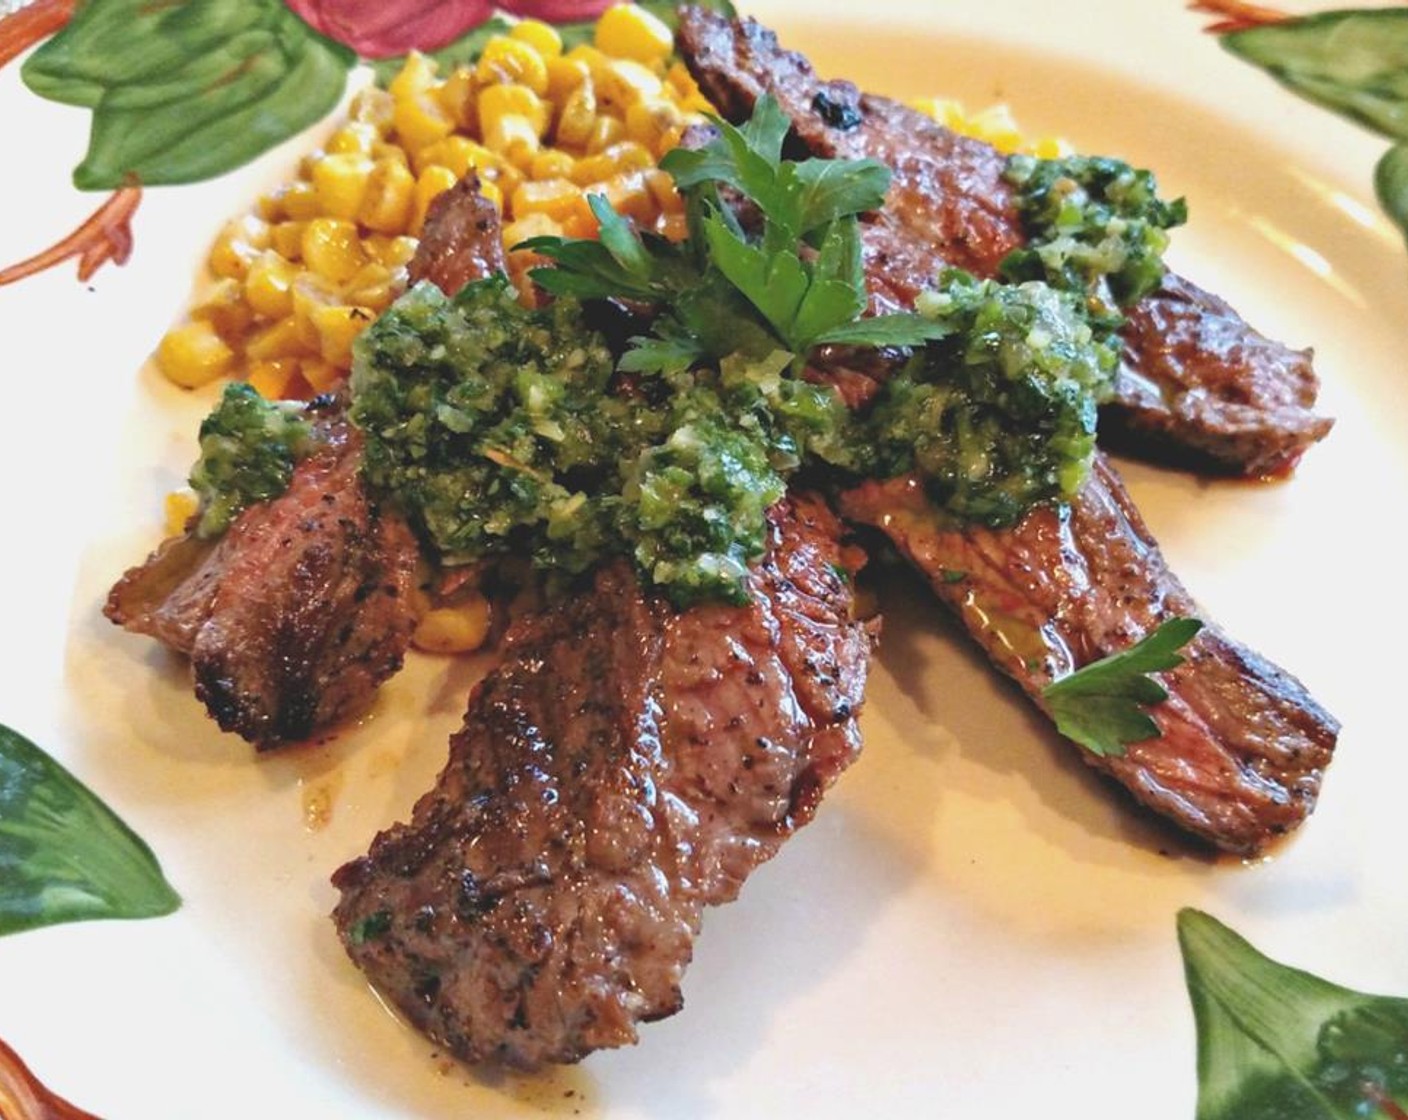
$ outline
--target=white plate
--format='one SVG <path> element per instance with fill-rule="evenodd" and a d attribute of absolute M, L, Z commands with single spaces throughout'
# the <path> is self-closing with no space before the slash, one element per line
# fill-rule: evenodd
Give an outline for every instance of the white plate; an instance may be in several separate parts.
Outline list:
<path fill-rule="evenodd" d="M 182 482 L 209 394 L 181 394 L 143 365 L 153 344 L 182 308 L 211 234 L 293 164 L 306 138 L 212 184 L 147 192 L 132 262 L 78 285 L 69 266 L 0 291 L 5 536 L 0 561 L 8 605 L 0 663 L 0 719 L 44 745 L 102 795 L 151 843 L 186 904 L 169 919 L 50 927 L 0 940 L 0 1034 L 58 1091 L 109 1120 L 286 1116 L 357 1118 L 563 1115 L 625 1117 L 1138 1115 L 1146 1120 L 1186 1120 L 1195 1103 L 1194 1032 L 1173 926 L 1178 907 L 1206 908 L 1271 954 L 1357 989 L 1408 995 L 1408 922 L 1396 829 L 1407 776 L 1396 660 L 1407 629 L 1396 524 L 1408 483 L 1408 255 L 1373 203 L 1369 175 L 1383 143 L 1294 98 L 1220 50 L 1180 0 L 1031 2 L 1020 0 L 873 3 L 868 20 L 797 0 L 760 0 L 751 8 L 829 72 L 886 93 L 954 95 L 976 109 L 1002 99 L 1025 128 L 1150 166 L 1191 204 L 1191 224 L 1175 236 L 1174 264 L 1232 300 L 1256 326 L 1297 346 L 1313 345 L 1335 431 L 1285 484 L 1215 483 L 1130 465 L 1128 483 L 1169 558 L 1212 617 L 1301 678 L 1345 726 L 1317 811 L 1294 841 L 1255 865 L 1204 858 L 1094 775 L 920 593 L 897 586 L 864 721 L 867 750 L 809 827 L 751 880 L 737 904 L 707 914 L 679 1016 L 644 1028 L 641 1045 L 538 1078 L 487 1079 L 447 1062 L 382 1008 L 340 950 L 327 915 L 335 899 L 327 875 L 407 810 L 438 769 L 476 667 L 419 658 L 387 687 L 370 721 L 323 747 L 264 757 L 215 730 L 189 693 L 183 665 L 99 617 L 106 587 L 157 540 L 162 494 Z M 0 263 L 22 258 L 75 226 L 96 202 L 67 186 L 84 145 L 86 116 L 29 95 L 13 65 L 0 72 L 0 120 L 6 121 Z M 325 827 L 309 824 L 320 800 L 332 808 Z"/>

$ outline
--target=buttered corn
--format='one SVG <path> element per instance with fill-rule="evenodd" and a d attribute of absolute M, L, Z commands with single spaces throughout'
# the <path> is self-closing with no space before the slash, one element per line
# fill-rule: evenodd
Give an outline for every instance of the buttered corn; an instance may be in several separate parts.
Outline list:
<path fill-rule="evenodd" d="M 442 75 L 432 59 L 413 52 L 385 89 L 367 88 L 354 97 L 347 120 L 300 163 L 298 176 L 259 199 L 255 212 L 226 225 L 208 254 L 212 282 L 186 322 L 170 330 L 157 349 L 157 363 L 170 380 L 191 388 L 227 376 L 242 376 L 268 397 L 305 397 L 335 386 L 346 373 L 356 335 L 400 292 L 428 210 L 435 197 L 474 170 L 484 194 L 502 211 L 506 249 L 534 235 L 594 236 L 597 225 L 586 198 L 602 193 L 642 228 L 682 236 L 685 222 L 673 184 L 656 163 L 710 107 L 673 53 L 671 32 L 658 18 L 633 4 L 617 4 L 599 18 L 593 42 L 565 51 L 559 33 L 546 23 L 526 18 L 488 41 L 476 62 Z"/>
<path fill-rule="evenodd" d="M 1073 148 L 1065 140 L 1055 137 L 1028 138 L 1018 126 L 1007 106 L 999 103 L 974 113 L 955 100 L 931 97 L 914 100 L 913 106 L 954 132 L 986 142 L 1004 154 L 1023 153 L 1046 159 L 1056 159 L 1073 154 Z"/>

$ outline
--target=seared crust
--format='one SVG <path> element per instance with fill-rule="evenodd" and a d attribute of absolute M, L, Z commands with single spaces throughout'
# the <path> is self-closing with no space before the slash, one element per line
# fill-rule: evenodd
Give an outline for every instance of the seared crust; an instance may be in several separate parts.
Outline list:
<path fill-rule="evenodd" d="M 843 514 L 882 529 L 929 579 L 937 595 L 956 611 L 990 658 L 1043 708 L 1042 688 L 1096 660 L 1127 648 L 1173 617 L 1206 617 L 1167 564 L 1109 461 L 1101 457 L 1068 510 L 1036 509 L 1010 530 L 948 526 L 931 508 L 920 484 L 910 478 L 865 484 L 843 495 Z M 1214 624 L 1207 624 L 1185 650 L 1186 664 L 1161 676 L 1170 698 L 1149 710 L 1162 735 L 1129 746 L 1121 757 L 1101 757 L 1082 749 L 1081 757 L 1125 786 L 1138 801 L 1220 848 L 1250 855 L 1298 825 L 1314 807 L 1324 769 L 1330 761 L 1340 727 L 1298 680 L 1234 640 Z"/>
<path fill-rule="evenodd" d="M 501 222 L 493 203 L 482 195 L 477 174 L 471 170 L 452 187 L 438 195 L 430 203 L 419 243 L 408 267 L 409 283 L 430 280 L 448 295 L 453 295 L 468 283 L 506 271 Z"/>
<path fill-rule="evenodd" d="M 683 9 L 679 40 L 681 53 L 702 89 L 728 119 L 746 119 L 761 94 L 772 93 L 792 122 L 794 141 L 815 157 L 876 158 L 894 172 L 885 207 L 862 222 L 864 258 L 872 312 L 911 308 L 918 292 L 933 285 L 943 267 L 961 267 L 981 277 L 995 276 L 1002 257 L 1025 241 L 1012 187 L 1001 177 L 1006 158 L 988 144 L 956 135 L 926 115 L 890 99 L 860 92 L 848 81 L 823 81 L 802 55 L 782 49 L 773 33 L 752 20 L 731 21 L 709 9 Z M 1165 459 L 1217 473 L 1255 476 L 1289 472 L 1306 449 L 1329 433 L 1333 421 L 1314 413 L 1318 384 L 1308 353 L 1292 350 L 1258 333 L 1224 302 L 1179 277 L 1169 276 L 1162 287 L 1130 311 L 1123 361 L 1113 400 L 1101 411 L 1101 439 L 1129 453 Z"/>
<path fill-rule="evenodd" d="M 411 600 L 419 549 L 403 519 L 371 501 L 359 478 L 360 435 L 336 412 L 316 423 L 319 449 L 297 465 L 287 492 L 278 498 L 245 509 L 217 542 L 201 542 L 190 534 L 166 542 L 143 564 L 128 571 L 111 590 L 103 613 L 133 633 L 148 634 L 190 658 L 196 694 L 223 729 L 240 735 L 262 749 L 310 736 L 365 706 L 378 686 L 401 666 L 414 622 Z"/>
<path fill-rule="evenodd" d="M 590 590 L 515 625 L 505 641 L 504 660 L 477 686 L 436 787 L 417 802 L 411 820 L 378 835 L 368 855 L 342 866 L 333 879 L 343 896 L 333 916 L 350 956 L 413 1023 L 462 1059 L 528 1067 L 576 1060 L 593 1050 L 634 1042 L 637 1023 L 674 1013 L 703 907 L 733 899 L 748 874 L 811 817 L 822 793 L 860 750 L 858 723 L 870 646 L 869 632 L 852 618 L 835 517 L 813 498 L 779 502 L 771 514 L 771 549 L 749 578 L 749 606 L 702 606 L 680 613 L 644 594 L 624 562 L 602 569 Z"/>

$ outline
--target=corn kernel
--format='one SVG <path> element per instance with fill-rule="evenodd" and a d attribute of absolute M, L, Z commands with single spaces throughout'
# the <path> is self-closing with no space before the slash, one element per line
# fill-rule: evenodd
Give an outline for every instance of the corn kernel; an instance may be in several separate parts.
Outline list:
<path fill-rule="evenodd" d="M 208 259 L 208 265 L 216 276 L 242 280 L 251 262 L 270 244 L 270 229 L 268 223 L 251 215 L 228 223 L 213 243 Z"/>
<path fill-rule="evenodd" d="M 687 217 L 682 213 L 662 213 L 655 223 L 655 232 L 671 241 L 681 241 L 688 237 L 689 231 Z"/>
<path fill-rule="evenodd" d="M 479 94 L 479 118 L 485 145 L 495 151 L 499 150 L 490 139 L 504 117 L 521 117 L 531 122 L 536 138 L 541 138 L 546 131 L 549 120 L 549 113 L 546 105 L 538 95 L 526 85 L 507 83 L 485 87 Z"/>
<path fill-rule="evenodd" d="M 302 340 L 294 317 L 290 315 L 271 324 L 254 334 L 246 343 L 245 351 L 250 359 L 256 361 L 270 359 L 299 357 L 307 352 L 307 347 Z"/>
<path fill-rule="evenodd" d="M 411 97 L 397 98 L 395 106 L 394 125 L 397 137 L 412 151 L 416 150 L 443 138 L 453 131 L 455 122 L 437 99 L 428 91 Z"/>
<path fill-rule="evenodd" d="M 164 503 L 165 534 L 168 538 L 183 535 L 191 518 L 198 512 L 199 502 L 193 491 L 184 488 L 167 493 Z"/>
<path fill-rule="evenodd" d="M 595 238 L 599 236 L 599 222 L 588 206 L 584 208 L 582 213 L 571 215 L 562 222 L 561 236 L 580 239 Z"/>
<path fill-rule="evenodd" d="M 510 209 L 515 218 L 522 218 L 532 214 L 543 214 L 557 221 L 561 221 L 582 210 L 586 205 L 582 189 L 567 179 L 553 179 L 541 181 L 526 181 L 516 189 L 510 199 Z"/>
<path fill-rule="evenodd" d="M 385 234 L 397 234 L 403 232 L 409 224 L 415 181 L 410 171 L 403 163 L 390 159 L 379 159 L 373 166 L 367 178 L 364 192 L 355 218 L 363 227 Z"/>
<path fill-rule="evenodd" d="M 663 81 L 647 66 L 629 59 L 613 59 L 592 74 L 602 100 L 622 108 L 629 106 L 644 98 L 658 98 L 663 93 Z"/>
<path fill-rule="evenodd" d="M 558 120 L 555 136 L 558 143 L 581 148 L 586 148 L 597 120 L 597 105 L 593 86 L 588 81 L 572 91 L 563 105 Z"/>
<path fill-rule="evenodd" d="M 586 63 L 579 59 L 553 58 L 546 63 L 548 79 L 547 96 L 555 104 L 561 104 L 572 91 L 590 81 L 590 70 Z"/>
<path fill-rule="evenodd" d="M 554 27 L 540 20 L 530 18 L 517 21 L 508 33 L 513 39 L 523 42 L 532 47 L 545 60 L 552 60 L 561 55 L 563 48 L 561 37 Z"/>
<path fill-rule="evenodd" d="M 414 255 L 417 247 L 416 239 L 409 236 L 387 236 L 374 234 L 363 240 L 364 247 L 373 260 L 389 268 L 394 268 L 408 263 Z"/>
<path fill-rule="evenodd" d="M 368 122 L 352 120 L 334 132 L 325 145 L 325 151 L 330 154 L 352 154 L 369 155 L 374 144 L 382 139 L 376 126 Z"/>
<path fill-rule="evenodd" d="M 642 171 L 621 172 L 593 188 L 593 193 L 602 193 L 617 212 L 635 219 L 642 224 L 652 223 L 656 216 L 656 208 Z"/>
<path fill-rule="evenodd" d="M 503 193 L 498 183 L 491 181 L 480 181 L 480 194 L 492 203 L 501 215 L 504 207 Z"/>
<path fill-rule="evenodd" d="M 351 365 L 351 347 L 354 340 L 376 316 L 371 309 L 358 306 L 341 305 L 314 308 L 312 312 L 312 322 L 318 333 L 318 351 L 323 360 L 340 370 L 345 370 Z"/>
<path fill-rule="evenodd" d="M 1055 137 L 1042 137 L 1030 146 L 1030 153 L 1042 159 L 1056 159 L 1068 157 L 1075 153 L 1074 147 L 1063 138 Z"/>
<path fill-rule="evenodd" d="M 234 364 L 235 354 L 228 344 L 217 334 L 212 324 L 205 320 L 193 320 L 167 331 L 158 345 L 157 359 L 160 370 L 170 381 L 187 388 L 196 388 L 229 374 Z"/>
<path fill-rule="evenodd" d="M 594 38 L 594 45 L 606 54 L 645 63 L 663 61 L 673 52 L 673 35 L 668 26 L 650 12 L 634 4 L 615 4 L 602 13 L 597 22 Z"/>
<path fill-rule="evenodd" d="M 303 380 L 314 394 L 327 392 L 335 388 L 345 375 L 345 369 L 335 366 L 320 358 L 304 358 L 299 365 L 299 371 Z"/>
<path fill-rule="evenodd" d="M 475 595 L 466 602 L 452 606 L 431 608 L 422 615 L 412 636 L 412 644 L 426 652 L 449 654 L 470 652 L 479 648 L 488 636 L 490 614 L 488 602 L 481 596 Z"/>
<path fill-rule="evenodd" d="M 374 164 L 370 156 L 359 152 L 331 153 L 315 162 L 311 170 L 311 177 L 323 214 L 339 218 L 351 219 L 357 216 Z"/>
<path fill-rule="evenodd" d="M 302 259 L 302 240 L 308 221 L 283 221 L 271 228 L 270 242 L 273 249 L 288 260 L 297 261 Z"/>
<path fill-rule="evenodd" d="M 363 306 L 379 312 L 389 305 L 396 293 L 396 274 L 391 267 L 379 263 L 369 263 L 347 282 L 343 293 L 348 303 Z"/>
<path fill-rule="evenodd" d="M 661 138 L 681 123 L 682 116 L 678 108 L 671 102 L 662 98 L 646 98 L 628 107 L 625 114 L 625 129 L 627 137 L 653 152 L 657 147 Z"/>
<path fill-rule="evenodd" d="M 485 142 L 488 147 L 519 167 L 528 167 L 539 149 L 539 134 L 532 121 L 520 114 L 506 113 L 495 120 L 485 132 Z"/>
<path fill-rule="evenodd" d="M 684 102 L 700 96 L 699 88 L 694 78 L 683 61 L 676 61 L 668 69 L 665 76 L 665 81 L 676 93 L 680 101 Z"/>
<path fill-rule="evenodd" d="M 270 197 L 277 207 L 279 215 L 289 220 L 305 220 L 318 216 L 322 210 L 313 184 L 305 179 L 298 179 L 282 186 Z"/>
<path fill-rule="evenodd" d="M 609 64 L 611 60 L 606 54 L 590 44 L 582 43 L 567 51 L 563 56 L 566 60 L 584 63 L 590 72 L 594 77 L 598 70 Z"/>
<path fill-rule="evenodd" d="M 292 317 L 302 350 L 312 354 L 319 349 L 319 332 L 313 320 L 315 312 L 320 308 L 345 303 L 340 286 L 312 272 L 305 271 L 298 275 L 292 286 Z"/>
<path fill-rule="evenodd" d="M 300 367 L 298 358 L 280 358 L 255 361 L 250 363 L 246 377 L 247 382 L 266 399 L 287 399 Z"/>
<path fill-rule="evenodd" d="M 434 60 L 417 51 L 412 51 L 407 56 L 400 71 L 388 84 L 387 89 L 392 98 L 398 100 L 415 96 L 428 90 L 436 82 L 437 66 Z"/>
<path fill-rule="evenodd" d="M 531 212 L 505 225 L 503 233 L 503 241 L 506 248 L 512 251 L 519 243 L 538 236 L 563 236 L 565 229 L 563 223 L 542 212 Z"/>
<path fill-rule="evenodd" d="M 374 145 L 371 154 L 373 160 L 388 160 L 401 163 L 405 167 L 410 167 L 410 158 L 405 148 L 393 142 L 387 141 L 382 141 Z"/>
<path fill-rule="evenodd" d="M 529 44 L 517 39 L 502 35 L 492 37 L 484 47 L 475 70 L 475 78 L 481 86 L 500 84 L 520 84 L 542 97 L 547 91 L 549 83 L 546 63 L 542 55 Z"/>
<path fill-rule="evenodd" d="M 347 220 L 320 216 L 307 223 L 301 241 L 302 259 L 309 268 L 320 276 L 335 283 L 342 283 L 355 274 L 366 262 L 366 255 L 361 246 L 355 225 Z"/>
<path fill-rule="evenodd" d="M 664 214 L 683 213 L 683 201 L 675 185 L 673 178 L 666 172 L 656 167 L 644 172 L 645 183 L 651 194 L 656 208 Z"/>
<path fill-rule="evenodd" d="M 601 152 L 625 138 L 625 129 L 621 120 L 610 116 L 602 115 L 597 117 L 593 124 L 586 143 L 586 150 L 590 153 Z"/>
<path fill-rule="evenodd" d="M 575 162 L 569 154 L 559 149 L 549 149 L 540 152 L 534 157 L 529 169 L 529 178 L 536 181 L 571 178 Z"/>
<path fill-rule="evenodd" d="M 1021 144 L 1023 139 L 1007 106 L 1001 104 L 992 106 L 973 117 L 970 122 L 970 130 L 969 134 L 986 141 L 1005 154 L 1013 153 Z"/>
<path fill-rule="evenodd" d="M 392 127 L 394 111 L 394 98 L 388 91 L 374 86 L 360 89 L 353 97 L 349 106 L 349 115 L 352 121 L 371 125 L 380 137 L 385 137 Z"/>
<path fill-rule="evenodd" d="M 253 319 L 253 311 L 245 301 L 244 286 L 240 281 L 230 277 L 222 277 L 214 282 L 191 311 L 191 318 L 209 321 L 221 338 L 232 345 L 238 341 L 249 327 Z"/>
<path fill-rule="evenodd" d="M 275 319 L 291 313 L 292 307 L 291 287 L 297 267 L 273 250 L 268 250 L 251 264 L 244 281 L 244 296 L 249 307 L 258 315 L 267 319 Z"/>
<path fill-rule="evenodd" d="M 459 129 L 471 132 L 477 131 L 476 81 L 474 71 L 467 66 L 457 68 L 434 92 L 440 103 Z"/>
<path fill-rule="evenodd" d="M 412 214 L 410 230 L 413 235 L 418 235 L 422 227 L 430 204 L 436 196 L 455 185 L 457 179 L 448 169 L 438 166 L 430 166 L 417 179 L 413 197 Z"/>
<path fill-rule="evenodd" d="M 470 168 L 486 167 L 498 163 L 499 158 L 482 145 L 464 135 L 452 135 L 417 152 L 413 166 L 414 171 L 418 175 L 433 164 L 447 168 L 458 178 L 463 178 Z"/>

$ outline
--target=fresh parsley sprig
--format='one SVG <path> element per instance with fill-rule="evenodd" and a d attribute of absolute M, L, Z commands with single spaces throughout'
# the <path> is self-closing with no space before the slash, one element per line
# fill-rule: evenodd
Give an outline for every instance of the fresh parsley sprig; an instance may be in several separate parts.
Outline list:
<path fill-rule="evenodd" d="M 782 152 L 790 121 L 772 97 L 763 96 L 750 120 L 738 128 L 715 118 L 718 135 L 701 149 L 674 149 L 661 161 L 685 199 L 691 237 L 679 245 L 653 234 L 640 234 L 599 195 L 588 200 L 600 227 L 599 240 L 538 237 L 521 245 L 555 261 L 554 266 L 534 269 L 531 277 L 547 292 L 584 298 L 615 298 L 657 307 L 650 335 L 636 338 L 620 365 L 630 372 L 670 372 L 741 351 L 758 357 L 781 347 L 801 362 L 819 345 L 908 346 L 945 335 L 949 328 L 912 313 L 865 317 L 866 299 L 857 215 L 881 206 L 891 177 L 888 169 L 874 160 L 785 160 Z M 759 217 L 746 228 L 723 196 L 730 192 Z"/>
<path fill-rule="evenodd" d="M 1090 664 L 1044 688 L 1043 697 L 1059 731 L 1101 758 L 1123 756 L 1126 744 L 1160 736 L 1159 728 L 1144 708 L 1167 699 L 1167 691 L 1148 674 L 1175 668 L 1185 660 L 1179 652 L 1202 628 L 1202 621 L 1192 618 L 1169 619 L 1132 647 Z"/>

